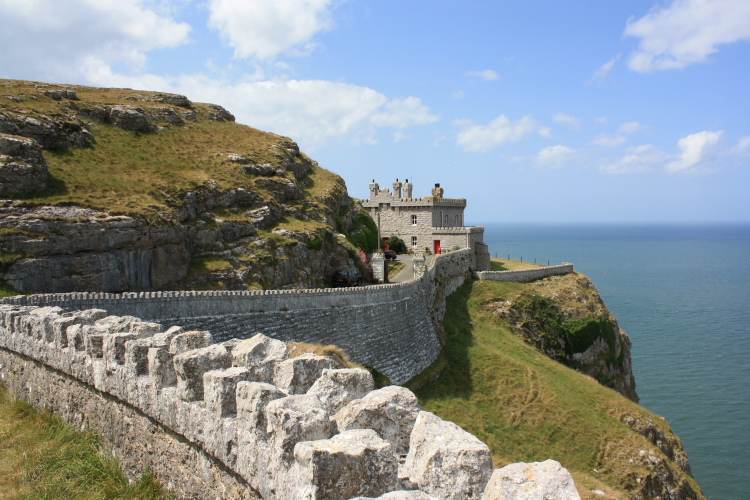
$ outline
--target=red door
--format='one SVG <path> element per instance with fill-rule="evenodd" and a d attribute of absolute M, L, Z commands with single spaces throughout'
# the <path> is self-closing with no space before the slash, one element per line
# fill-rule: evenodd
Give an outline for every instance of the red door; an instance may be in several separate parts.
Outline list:
<path fill-rule="evenodd" d="M 434 240 L 434 254 L 437 255 L 441 253 L 440 250 L 441 250 L 440 241 L 441 240 Z"/>

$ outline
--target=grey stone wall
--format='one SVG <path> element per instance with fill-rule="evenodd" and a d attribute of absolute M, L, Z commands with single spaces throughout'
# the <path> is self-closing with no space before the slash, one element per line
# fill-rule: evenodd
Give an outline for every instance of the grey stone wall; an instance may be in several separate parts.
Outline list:
<path fill-rule="evenodd" d="M 332 358 L 308 354 L 290 359 L 286 343 L 263 336 L 217 344 L 207 332 L 186 332 L 180 327 L 167 328 L 132 317 L 108 316 L 105 310 L 67 311 L 60 308 L 0 305 L 0 380 L 36 406 L 53 408 L 70 422 L 96 426 L 132 475 L 149 469 L 180 498 L 296 500 L 342 500 L 365 497 L 382 499 L 391 491 L 398 498 L 417 498 L 499 500 L 500 496 L 486 489 L 493 472 L 490 448 L 457 426 L 421 409 L 415 396 L 405 388 L 392 386 L 374 391 L 371 373 L 360 368 L 343 368 Z M 446 260 L 452 288 L 460 280 L 449 268 L 461 269 L 461 258 Z"/>
<path fill-rule="evenodd" d="M 567 274 L 574 271 L 574 265 L 571 263 L 563 263 L 565 264 L 554 266 L 547 266 L 543 267 L 519 270 L 501 271 L 482 271 L 474 273 L 478 279 L 517 282 L 528 282 L 547 277 L 556 275 Z"/>
<path fill-rule="evenodd" d="M 189 329 L 210 331 L 216 339 L 247 338 L 259 333 L 282 340 L 334 344 L 345 349 L 353 360 L 376 368 L 389 377 L 393 383 L 401 384 L 420 372 L 436 359 L 441 347 L 436 329 L 444 311 L 445 287 L 454 279 L 461 283 L 476 269 L 475 252 L 467 249 L 438 256 L 424 275 L 404 283 L 354 288 L 250 291 L 171 292 L 44 294 L 3 299 L 2 303 L 23 306 L 56 306 L 71 310 L 104 309 L 111 315 L 136 317 L 170 326 L 179 325 Z"/>

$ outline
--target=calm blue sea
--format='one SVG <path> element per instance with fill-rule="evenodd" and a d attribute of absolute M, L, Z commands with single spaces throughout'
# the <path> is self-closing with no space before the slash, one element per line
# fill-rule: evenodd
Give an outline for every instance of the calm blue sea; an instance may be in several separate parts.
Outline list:
<path fill-rule="evenodd" d="M 492 256 L 547 264 L 574 263 L 576 269 L 590 277 L 621 326 L 631 336 L 634 373 L 642 405 L 667 419 L 687 450 L 694 475 L 708 498 L 722 500 L 750 499 L 750 224 L 676 225 L 533 225 L 486 224 L 485 235 Z"/>

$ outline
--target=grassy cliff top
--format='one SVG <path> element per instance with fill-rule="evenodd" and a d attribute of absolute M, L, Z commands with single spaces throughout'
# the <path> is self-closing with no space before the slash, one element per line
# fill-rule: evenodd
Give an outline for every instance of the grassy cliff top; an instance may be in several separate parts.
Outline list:
<path fill-rule="evenodd" d="M 46 149 L 44 154 L 51 176 L 49 188 L 45 191 L 20 197 L 33 204 L 74 205 L 105 210 L 111 213 L 150 217 L 156 212 L 168 218 L 173 209 L 180 206 L 185 193 L 204 187 L 219 192 L 240 188 L 257 193 L 266 200 L 272 198 L 267 185 L 258 182 L 257 176 L 242 173 L 243 165 L 269 165 L 286 172 L 276 180 L 294 180 L 293 169 L 305 163 L 312 164 L 302 192 L 307 197 L 321 196 L 337 184 L 344 184 L 339 177 L 320 168 L 299 151 L 291 139 L 235 123 L 234 117 L 219 106 L 190 102 L 185 96 L 128 89 L 98 88 L 74 85 L 61 85 L 0 79 L 0 117 L 23 126 L 33 120 L 48 128 L 57 128 L 59 133 L 82 134 L 81 128 L 93 134 L 93 139 L 83 147 L 64 145 Z M 150 120 L 151 130 L 133 130 L 114 125 L 108 115 L 112 107 L 135 107 Z M 247 161 L 238 164 L 236 155 Z"/>
<path fill-rule="evenodd" d="M 679 498 L 703 498 L 698 485 L 679 465 L 686 466 L 686 456 L 677 437 L 663 419 L 589 377 L 549 358 L 524 341 L 507 319 L 497 313 L 497 304 L 524 294 L 542 293 L 558 297 L 557 306 L 584 315 L 591 303 L 597 304 L 590 314 L 600 314 L 593 287 L 575 285 L 588 280 L 577 272 L 568 275 L 526 283 L 483 281 L 467 282 L 448 298 L 444 323 L 447 339 L 442 355 L 443 373 L 439 378 L 416 391 L 423 408 L 456 423 L 489 445 L 497 467 L 517 462 L 531 462 L 555 459 L 571 471 L 583 499 L 609 498 L 616 499 L 662 497 L 664 484 L 685 494 Z M 575 294 L 558 293 L 564 289 L 575 290 Z"/>

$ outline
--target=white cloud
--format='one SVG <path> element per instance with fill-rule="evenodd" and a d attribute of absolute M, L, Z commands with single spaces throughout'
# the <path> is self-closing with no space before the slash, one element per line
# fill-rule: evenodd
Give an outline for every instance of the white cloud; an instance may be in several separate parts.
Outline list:
<path fill-rule="evenodd" d="M 562 168 L 571 160 L 576 157 L 577 151 L 566 146 L 560 145 L 556 145 L 547 147 L 538 152 L 536 159 L 540 166 L 548 168 Z"/>
<path fill-rule="evenodd" d="M 717 152 L 716 147 L 723 134 L 723 131 L 712 132 L 708 131 L 703 131 L 698 133 L 687 136 L 678 141 L 678 145 L 682 152 L 677 160 L 669 163 L 666 168 L 669 173 L 695 173 L 704 172 L 710 170 L 711 161 Z"/>
<path fill-rule="evenodd" d="M 463 129 L 458 134 L 457 143 L 465 150 L 483 152 L 488 151 L 504 143 L 519 141 L 525 136 L 539 129 L 539 123 L 529 115 L 515 121 L 505 115 L 501 115 L 486 125 L 481 125 L 469 120 L 460 120 L 453 123 Z"/>
<path fill-rule="evenodd" d="M 101 67 L 89 73 L 97 86 L 123 86 L 184 94 L 194 101 L 220 104 L 234 114 L 238 122 L 260 129 L 291 137 L 304 148 L 310 150 L 332 141 L 377 143 L 377 131 L 381 129 L 396 129 L 395 141 L 402 141 L 408 136 L 402 131 L 409 127 L 422 125 L 437 121 L 437 117 L 416 97 L 389 100 L 386 96 L 370 88 L 344 83 L 319 80 L 287 80 L 231 83 L 201 74 L 184 75 L 171 79 L 153 75 L 143 75 L 132 77 L 115 74 L 107 67 Z"/>
<path fill-rule="evenodd" d="M 627 134 L 629 135 L 645 129 L 645 126 L 636 121 L 631 121 L 623 123 L 619 126 L 618 131 L 622 134 Z"/>
<path fill-rule="evenodd" d="M 160 13 L 139 0 L 68 0 L 64 2 L 57 0 L 0 0 L 0 47 L 0 77 L 46 79 L 70 82 L 81 81 L 80 68 L 87 65 L 105 63 L 110 65 L 124 63 L 138 69 L 144 65 L 147 53 L 151 50 L 176 47 L 188 42 L 190 26 Z"/>
<path fill-rule="evenodd" d="M 659 150 L 654 145 L 641 145 L 627 148 L 625 156 L 615 161 L 600 167 L 600 171 L 607 174 L 625 174 L 640 173 L 650 171 L 656 167 L 661 165 L 668 159 L 668 155 Z"/>
<path fill-rule="evenodd" d="M 628 21 L 625 31 L 625 35 L 641 38 L 639 46 L 628 62 L 630 68 L 639 72 L 647 72 L 657 70 L 677 69 L 706 60 L 708 56 L 717 51 L 719 45 L 750 39 L 750 2 L 746 0 L 675 0 L 667 5 L 659 4 L 652 8 L 650 12 L 642 18 Z"/>
<path fill-rule="evenodd" d="M 620 135 L 602 134 L 598 134 L 591 144 L 599 146 L 610 147 L 615 147 L 623 144 L 628 141 L 626 136 Z"/>
<path fill-rule="evenodd" d="M 614 67 L 615 63 L 619 60 L 621 56 L 619 54 L 605 63 L 598 69 L 594 72 L 590 80 L 585 83 L 590 84 L 597 82 L 603 82 Z"/>
<path fill-rule="evenodd" d="M 495 81 L 501 79 L 498 73 L 492 70 L 483 70 L 481 71 L 470 71 L 468 74 L 471 76 L 477 77 L 483 80 L 488 81 Z"/>
<path fill-rule="evenodd" d="M 271 1 L 243 0 L 208 0 L 208 6 L 210 13 L 209 26 L 218 30 L 227 44 L 235 49 L 235 58 L 256 58 L 262 60 L 272 60 L 280 54 L 293 51 L 306 52 L 313 48 L 312 38 L 319 32 L 330 29 L 332 23 L 329 9 L 333 0 L 275 0 Z"/>
<path fill-rule="evenodd" d="M 554 121 L 562 124 L 573 130 L 577 130 L 580 129 L 581 122 L 580 119 L 567 114 L 562 112 L 554 115 L 553 118 Z"/>
<path fill-rule="evenodd" d="M 744 136 L 739 139 L 737 144 L 733 150 L 734 152 L 742 154 L 743 153 L 750 152 L 750 136 Z"/>
<path fill-rule="evenodd" d="M 393 99 L 384 106 L 382 112 L 375 114 L 372 118 L 372 122 L 378 126 L 389 126 L 394 128 L 401 129 L 414 125 L 423 125 L 437 121 L 440 117 L 430 114 L 428 107 L 422 104 L 421 99 L 414 97 L 409 97 L 404 99 Z"/>

